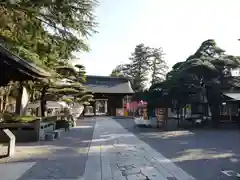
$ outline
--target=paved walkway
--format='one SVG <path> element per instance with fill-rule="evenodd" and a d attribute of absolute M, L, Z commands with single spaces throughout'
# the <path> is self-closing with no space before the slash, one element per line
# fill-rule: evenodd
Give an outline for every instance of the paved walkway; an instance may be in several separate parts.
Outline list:
<path fill-rule="evenodd" d="M 132 133 L 122 127 L 117 121 L 110 118 L 97 118 L 94 130 L 93 129 L 95 120 L 91 120 L 79 121 L 77 127 L 66 133 L 58 140 L 50 142 L 45 141 L 18 146 L 17 153 L 15 157 L 5 162 L 0 162 L 0 169 L 1 179 L 8 180 L 195 180 L 192 177 L 141 140 Z"/>
<path fill-rule="evenodd" d="M 194 180 L 194 178 L 185 172 L 166 158 L 159 153 L 130 132 L 125 129 L 119 124 L 116 121 L 109 118 L 102 119 L 97 119 L 95 127 L 93 138 L 89 152 L 88 159 L 84 175 L 84 180 Z"/>
<path fill-rule="evenodd" d="M 22 143 L 17 145 L 16 153 L 14 157 L 9 159 L 5 159 L 0 161 L 0 168 L 1 180 L 76 180 L 81 179 L 84 173 L 85 167 L 87 160 L 87 154 L 92 137 L 95 120 L 86 119 L 84 120 L 79 120 L 77 123 L 77 127 L 72 129 L 68 132 L 62 133 L 60 139 L 53 141 L 43 141 L 32 143 Z"/>
<path fill-rule="evenodd" d="M 194 177 L 199 180 L 235 180 L 240 177 L 240 133 L 239 129 L 231 129 L 225 128 L 216 130 L 212 129 L 197 129 L 165 131 L 161 131 L 161 129 L 143 128 L 140 127 L 136 128 L 134 126 L 134 121 L 130 121 L 126 119 L 122 120 L 118 120 L 117 122 L 126 129 L 131 132 L 140 139 L 146 143 L 164 156 L 168 158 L 178 166 L 182 169 L 190 174 Z M 232 173 L 225 173 L 230 172 Z"/>

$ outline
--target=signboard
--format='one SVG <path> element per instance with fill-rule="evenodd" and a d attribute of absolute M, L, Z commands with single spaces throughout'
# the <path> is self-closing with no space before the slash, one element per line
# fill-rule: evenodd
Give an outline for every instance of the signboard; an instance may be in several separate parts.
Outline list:
<path fill-rule="evenodd" d="M 165 108 L 156 108 L 155 111 L 155 115 L 158 121 L 164 121 L 165 119 Z"/>
<path fill-rule="evenodd" d="M 116 116 L 123 116 L 124 114 L 124 110 L 121 108 L 117 108 L 116 111 Z"/>

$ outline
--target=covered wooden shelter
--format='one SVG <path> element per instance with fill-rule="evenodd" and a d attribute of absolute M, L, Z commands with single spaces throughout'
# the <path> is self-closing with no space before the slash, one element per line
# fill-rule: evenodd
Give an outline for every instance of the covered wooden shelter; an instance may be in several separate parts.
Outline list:
<path fill-rule="evenodd" d="M 45 78 L 50 76 L 51 75 L 42 69 L 17 56 L 10 51 L 2 45 L 0 43 L 0 86 L 3 86 L 8 84 L 8 82 L 13 81 L 35 80 L 40 80 L 45 79 Z"/>
<path fill-rule="evenodd" d="M 18 81 L 20 82 L 28 80 L 36 80 L 40 81 L 45 79 L 51 75 L 45 71 L 44 70 L 25 60 L 19 57 L 0 44 L 0 88 L 1 86 L 5 86 L 11 81 Z M 20 113 L 20 108 L 22 99 L 23 87 L 24 86 L 20 86 L 19 91 L 20 96 L 17 97 L 16 102 L 16 108 L 17 108 L 15 112 L 18 114 Z"/>

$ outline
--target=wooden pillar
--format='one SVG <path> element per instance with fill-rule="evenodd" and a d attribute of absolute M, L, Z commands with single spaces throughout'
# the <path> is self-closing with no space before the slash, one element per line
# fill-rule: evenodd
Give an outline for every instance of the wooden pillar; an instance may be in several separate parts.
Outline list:
<path fill-rule="evenodd" d="M 93 104 L 93 111 L 95 117 L 96 115 L 96 99 Z"/>
<path fill-rule="evenodd" d="M 83 105 L 84 107 L 82 114 L 83 118 L 85 116 L 86 106 L 85 104 Z"/>
<path fill-rule="evenodd" d="M 23 92 L 23 86 L 21 81 L 18 88 L 18 94 L 16 100 L 16 106 L 15 111 L 16 115 L 20 115 L 21 111 L 22 96 Z"/>
<path fill-rule="evenodd" d="M 230 121 L 232 121 L 232 104 L 229 104 L 229 111 Z"/>
<path fill-rule="evenodd" d="M 108 110 L 108 102 L 109 101 L 105 100 L 105 105 L 104 103 L 105 107 L 105 114 L 107 114 Z"/>

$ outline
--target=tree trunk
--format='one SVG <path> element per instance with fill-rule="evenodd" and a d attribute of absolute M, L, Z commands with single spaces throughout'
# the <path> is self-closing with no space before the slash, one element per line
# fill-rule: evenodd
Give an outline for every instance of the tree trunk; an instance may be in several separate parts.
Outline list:
<path fill-rule="evenodd" d="M 8 95 L 6 94 L 4 95 L 2 101 L 3 99 L 2 108 L 2 112 L 4 113 L 6 111 L 8 103 Z"/>
<path fill-rule="evenodd" d="M 45 87 L 44 85 L 41 92 L 40 103 L 41 116 L 44 117 L 45 116 L 46 106 L 46 101 L 45 96 L 47 89 L 46 85 Z"/>
<path fill-rule="evenodd" d="M 3 108 L 2 109 L 3 105 L 2 107 L 3 100 L 3 97 L 1 95 L 0 97 L 0 114 L 2 112 Z"/>
<path fill-rule="evenodd" d="M 211 121 L 213 127 L 219 127 L 220 123 L 220 111 L 221 99 L 221 95 L 219 89 L 214 88 L 210 87 L 212 88 L 208 88 L 207 91 L 206 96 L 207 94 L 207 101 L 208 101 L 211 113 L 211 119 L 212 123 Z"/>
<path fill-rule="evenodd" d="M 176 111 L 177 109 L 177 126 L 179 129 L 180 125 L 180 107 L 178 105 Z"/>
<path fill-rule="evenodd" d="M 213 127 L 219 127 L 220 123 L 220 104 L 217 102 L 209 102 L 209 104 L 212 116 L 211 118 Z"/>
<path fill-rule="evenodd" d="M 34 100 L 34 90 L 31 90 L 29 94 L 30 96 L 30 102 L 33 102 Z"/>

